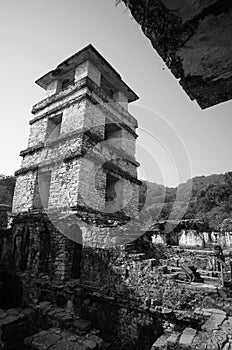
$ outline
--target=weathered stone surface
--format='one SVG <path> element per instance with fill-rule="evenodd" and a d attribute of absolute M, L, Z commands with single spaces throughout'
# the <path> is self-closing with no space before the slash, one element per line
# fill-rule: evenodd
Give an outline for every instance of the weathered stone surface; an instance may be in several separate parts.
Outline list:
<path fill-rule="evenodd" d="M 208 331 L 217 330 L 222 323 L 226 318 L 226 314 L 224 313 L 213 313 L 201 328 L 204 330 Z"/>
<path fill-rule="evenodd" d="M 58 328 L 52 328 L 46 331 L 42 331 L 32 336 L 25 339 L 25 344 L 31 348 L 29 349 L 42 350 L 73 350 L 93 350 L 97 348 L 101 350 L 103 342 L 98 341 L 98 343 L 93 340 L 80 336 L 71 333 L 67 331 L 63 331 Z M 101 340 L 100 338 L 97 340 Z"/>
<path fill-rule="evenodd" d="M 221 330 L 215 330 L 217 331 L 205 332 L 200 332 L 195 338 L 192 345 L 192 349 L 197 350 L 203 350 L 208 349 L 212 350 L 219 349 L 223 349 L 228 347 L 227 342 L 228 344 L 228 336 L 226 332 Z"/>
<path fill-rule="evenodd" d="M 82 331 L 86 331 L 86 332 L 90 330 L 91 326 L 91 322 L 83 319 L 79 319 L 74 322 L 75 327 L 79 328 L 78 329 Z"/>
<path fill-rule="evenodd" d="M 171 0 L 161 0 L 164 5 L 170 10 L 180 15 L 183 21 L 187 21 L 193 18 L 197 15 L 201 13 L 204 9 L 215 3 L 218 0 L 177 0 L 174 2 Z"/>
<path fill-rule="evenodd" d="M 197 331 L 195 329 L 188 327 L 189 328 L 185 328 L 185 329 L 181 335 L 179 341 L 179 345 L 184 349 L 190 349 L 195 336 L 196 336 Z"/>
<path fill-rule="evenodd" d="M 218 349 L 222 349 L 222 348 L 225 344 L 227 340 L 227 336 L 226 332 L 217 330 L 218 331 L 213 331 L 212 335 L 208 340 L 206 346 L 207 344 L 207 349 L 212 350 Z"/>
<path fill-rule="evenodd" d="M 231 37 L 232 25 L 232 18 L 231 3 L 228 1 L 206 0 L 202 1 L 182 0 L 173 1 L 169 0 L 142 1 L 132 0 L 124 0 L 136 21 L 140 24 L 144 33 L 150 40 L 154 48 L 160 55 L 191 99 L 196 100 L 201 108 L 206 108 L 211 106 L 231 99 L 232 95 L 231 55 L 232 51 L 232 41 Z"/>
<path fill-rule="evenodd" d="M 220 328 L 224 331 L 226 332 L 226 334 L 230 335 L 232 338 L 232 317 L 228 317 L 228 319 L 223 322 Z"/>
<path fill-rule="evenodd" d="M 205 350 L 207 349 L 207 345 L 206 345 L 208 341 L 211 337 L 212 332 L 198 332 L 198 333 L 194 339 L 191 347 L 195 350 Z"/>
<path fill-rule="evenodd" d="M 180 332 L 173 332 L 169 337 L 167 340 L 167 346 L 169 347 L 173 347 L 177 344 L 181 334 Z"/>
<path fill-rule="evenodd" d="M 37 209 L 44 209 L 71 208 L 79 206 L 106 213 L 113 213 L 121 211 L 132 217 L 137 214 L 139 203 L 139 190 L 141 183 L 137 178 L 137 168 L 138 164 L 135 160 L 135 146 L 137 122 L 120 103 L 125 104 L 125 97 L 130 102 L 138 98 L 134 92 L 124 83 L 120 77 L 106 61 L 102 68 L 103 57 L 90 45 L 67 60 L 73 67 L 67 71 L 67 63 L 61 63 L 55 72 L 50 72 L 36 82 L 50 93 L 48 97 L 33 108 L 34 118 L 31 122 L 31 128 L 27 150 L 20 152 L 23 157 L 21 168 L 16 172 L 17 178 L 13 204 L 13 213 Z M 62 90 L 57 91 L 57 83 L 52 91 L 49 87 L 55 80 L 60 80 Z M 114 191 L 117 182 L 117 193 Z"/>
<path fill-rule="evenodd" d="M 169 336 L 164 334 L 165 335 L 160 336 L 153 345 L 151 350 L 166 350 L 167 348 L 167 340 Z"/>
<path fill-rule="evenodd" d="M 31 320 L 30 318 L 33 313 L 32 309 L 10 309 L 6 311 L 0 310 L 0 349 L 14 349 L 17 345 L 21 345 L 25 336 L 31 333 Z"/>

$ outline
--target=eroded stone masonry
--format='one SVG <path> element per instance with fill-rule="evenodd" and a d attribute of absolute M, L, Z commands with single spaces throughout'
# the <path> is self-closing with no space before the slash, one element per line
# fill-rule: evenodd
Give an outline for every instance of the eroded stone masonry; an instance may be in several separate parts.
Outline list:
<path fill-rule="evenodd" d="M 135 148 L 137 121 L 128 111 L 128 104 L 138 98 L 108 62 L 90 45 L 62 63 L 55 69 L 36 81 L 46 91 L 47 97 L 33 107 L 28 147 L 20 153 L 22 157 L 22 166 L 16 173 L 16 183 L 11 220 L 5 216 L 0 231 L 0 348 L 7 350 L 46 350 L 135 349 L 139 350 L 164 349 L 207 349 L 231 349 L 232 325 L 230 249 L 214 253 L 215 240 L 204 241 L 204 246 L 188 247 L 188 242 L 192 242 L 199 232 L 191 234 L 178 245 L 165 239 L 173 236 L 165 232 L 165 227 L 144 233 L 143 228 L 135 225 L 136 217 L 142 205 L 141 182 L 137 177 L 138 164 L 135 159 Z"/>
<path fill-rule="evenodd" d="M 157 52 L 171 71 L 191 100 L 195 100 L 202 109 L 230 100 L 232 96 L 232 82 L 231 67 L 232 39 L 231 35 L 232 27 L 232 3 L 228 0 L 123 0 L 133 17 L 141 27 L 144 34 L 150 41 L 153 47 Z"/>

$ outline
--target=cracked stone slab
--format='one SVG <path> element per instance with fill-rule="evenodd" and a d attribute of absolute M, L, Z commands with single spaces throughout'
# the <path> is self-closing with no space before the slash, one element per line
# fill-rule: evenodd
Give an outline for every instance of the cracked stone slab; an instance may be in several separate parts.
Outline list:
<path fill-rule="evenodd" d="M 188 327 L 186 328 L 185 328 L 181 336 L 179 341 L 179 345 L 184 349 L 190 349 L 194 339 L 197 333 L 197 331 L 195 329 Z"/>
<path fill-rule="evenodd" d="M 169 336 L 165 334 L 164 334 L 160 336 L 153 345 L 151 350 L 166 350 L 167 348 L 167 340 Z"/>
<path fill-rule="evenodd" d="M 208 312 L 212 314 L 226 314 L 226 312 L 220 309 L 210 308 L 208 309 L 202 309 L 203 311 Z"/>
<path fill-rule="evenodd" d="M 173 345 L 177 344 L 178 340 L 180 337 L 181 333 L 179 332 L 173 332 L 169 337 L 167 340 L 167 344 L 168 348 L 170 346 L 175 346 Z"/>
<path fill-rule="evenodd" d="M 76 335 L 67 331 L 63 331 L 58 328 L 50 328 L 52 329 L 42 331 L 32 336 L 25 338 L 25 344 L 31 347 L 31 349 L 42 350 L 90 350 L 101 349 L 103 344 L 103 340 L 99 337 L 95 336 L 84 337 Z"/>
<path fill-rule="evenodd" d="M 206 322 L 202 325 L 201 329 L 207 331 L 217 330 L 219 327 L 223 322 L 226 318 L 226 314 L 224 313 L 213 313 Z"/>

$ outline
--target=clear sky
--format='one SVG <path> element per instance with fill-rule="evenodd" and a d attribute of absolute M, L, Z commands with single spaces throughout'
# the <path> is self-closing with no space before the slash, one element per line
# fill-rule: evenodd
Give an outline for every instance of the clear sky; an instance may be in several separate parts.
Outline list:
<path fill-rule="evenodd" d="M 27 141 L 29 130 L 29 120 L 33 117 L 30 113 L 32 105 L 45 97 L 44 91 L 33 82 L 50 70 L 55 68 L 59 63 L 91 42 L 120 74 L 127 84 L 141 97 L 129 110 L 138 118 L 139 127 L 138 134 L 137 160 L 141 163 L 139 177 L 152 181 L 172 186 L 184 181 L 191 176 L 221 173 L 232 170 L 231 160 L 232 138 L 232 118 L 231 113 L 232 102 L 227 102 L 203 111 L 187 96 L 151 46 L 149 41 L 123 5 L 115 7 L 114 0 L 0 0 L 0 26 L 1 60 L 0 68 L 1 80 L 0 86 L 1 92 L 0 106 L 1 116 L 0 153 L 1 151 L 0 174 L 12 175 L 20 166 L 19 152 L 27 147 Z"/>

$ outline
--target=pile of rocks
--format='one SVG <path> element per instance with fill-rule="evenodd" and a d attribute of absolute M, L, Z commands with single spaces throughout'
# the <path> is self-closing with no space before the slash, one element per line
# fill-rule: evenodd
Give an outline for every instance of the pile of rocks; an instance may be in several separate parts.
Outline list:
<path fill-rule="evenodd" d="M 152 346 L 152 350 L 174 350 L 182 349 L 195 350 L 232 350 L 232 317 L 228 317 L 228 316 L 224 311 L 217 309 L 207 309 L 207 312 L 204 310 L 205 315 L 207 313 L 209 317 L 202 326 L 200 330 L 188 327 L 181 331 L 166 332 L 160 337 L 156 341 Z M 200 312 L 200 310 L 196 310 Z"/>
<path fill-rule="evenodd" d="M 23 310 L 21 309 L 10 309 L 6 311 L 4 310 L 0 310 L 0 349 L 11 350 L 15 350 L 15 349 L 19 350 L 24 348 L 24 337 L 29 334 L 30 334 L 31 330 L 31 320 L 33 316 L 33 310 L 28 308 Z"/>
<path fill-rule="evenodd" d="M 103 341 L 99 336 L 100 331 L 93 328 L 91 322 L 76 316 L 74 317 L 65 310 L 66 309 L 56 307 L 48 302 L 42 302 L 35 307 L 36 317 L 37 323 L 47 329 L 45 329 L 25 339 L 25 344 L 32 350 L 38 349 L 39 350 L 59 350 L 63 349 L 70 350 L 85 350 L 102 349 Z"/>
<path fill-rule="evenodd" d="M 102 340 L 92 331 L 84 336 L 77 335 L 65 330 L 61 330 L 60 328 L 50 328 L 52 329 L 42 331 L 32 336 L 25 339 L 25 344 L 29 346 L 29 349 L 48 350 L 87 350 L 102 349 Z"/>
<path fill-rule="evenodd" d="M 26 349 L 35 350 L 59 350 L 63 349 L 70 350 L 98 350 L 103 349 L 103 340 L 99 336 L 100 331 L 93 328 L 91 322 L 76 316 L 75 317 L 71 315 L 64 309 L 56 307 L 48 302 L 42 302 L 33 308 L 19 309 L 0 310 L 0 349 L 9 350 L 22 350 Z"/>

